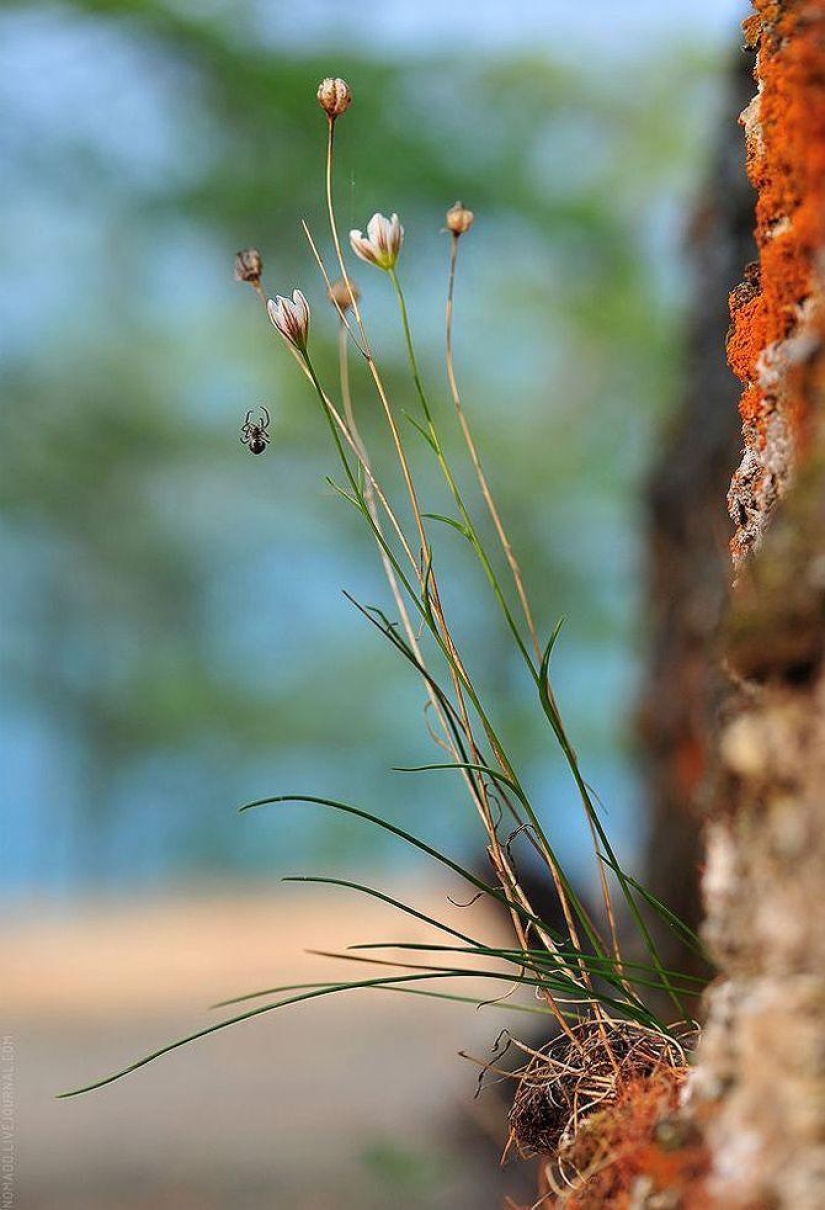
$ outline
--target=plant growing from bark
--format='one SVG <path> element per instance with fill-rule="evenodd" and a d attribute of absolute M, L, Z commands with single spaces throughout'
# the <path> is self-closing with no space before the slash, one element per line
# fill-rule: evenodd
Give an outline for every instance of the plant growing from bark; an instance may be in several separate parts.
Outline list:
<path fill-rule="evenodd" d="M 693 934 L 620 865 L 568 733 L 551 683 L 550 666 L 561 623 L 543 638 L 532 613 L 522 573 L 495 502 L 464 408 L 453 360 L 454 293 L 460 248 L 473 223 L 473 213 L 458 201 L 446 213 L 449 253 L 445 321 L 446 373 L 452 408 L 499 550 L 488 549 L 442 442 L 445 408 L 431 396 L 421 373 L 402 280 L 404 229 L 397 215 L 374 214 L 365 229 L 349 232 L 351 251 L 372 270 L 384 273 L 397 310 L 417 412 L 403 413 L 379 366 L 339 232 L 334 201 L 335 129 L 353 98 L 344 80 L 326 79 L 316 94 L 327 119 L 325 202 L 335 265 L 330 270 L 307 223 L 303 228 L 338 320 L 339 374 L 335 388 L 323 381 L 312 354 L 310 305 L 300 289 L 269 298 L 263 286 L 263 261 L 256 248 L 236 255 L 235 277 L 252 286 L 310 388 L 329 431 L 340 472 L 332 486 L 361 518 L 382 564 L 396 613 L 352 601 L 364 619 L 381 634 L 424 685 L 431 733 L 443 756 L 437 762 L 409 771 L 427 775 L 449 771 L 461 777 L 484 834 L 492 875 L 486 880 L 423 840 L 360 806 L 307 794 L 280 795 L 246 804 L 242 811 L 289 802 L 313 805 L 361 819 L 429 856 L 507 911 L 514 935 L 510 946 L 488 945 L 379 890 L 341 878 L 288 879 L 344 887 L 381 900 L 431 926 L 443 937 L 439 944 L 370 943 L 342 956 L 383 969 L 368 978 L 264 989 L 223 1003 L 263 1000 L 76 1092 L 99 1088 L 186 1043 L 286 1005 L 355 989 L 381 988 L 478 1004 L 475 998 L 436 988 L 443 980 L 485 979 L 500 996 L 497 1007 L 542 1014 L 563 1044 L 564 1062 L 551 1052 L 530 1052 L 512 1115 L 512 1139 L 526 1149 L 550 1136 L 535 1116 L 554 1115 L 553 1138 L 566 1138 L 570 1125 L 616 1099 L 624 1082 L 664 1068 L 685 1069 L 685 997 L 698 982 L 664 966 L 647 921 L 655 912 L 688 947 L 698 945 Z M 474 653 L 461 650 L 442 591 L 449 569 L 435 556 L 431 533 L 443 526 L 469 546 L 516 650 L 540 710 L 568 766 L 588 825 L 601 894 L 599 918 L 588 911 L 556 853 L 550 828 L 540 817 L 472 671 Z M 385 487 L 378 466 L 359 429 L 349 378 L 352 354 L 365 365 L 386 423 L 389 450 L 403 483 L 401 500 Z M 536 912 L 520 880 L 510 846 L 517 835 L 526 838 L 555 892 L 564 926 L 554 927 Z M 450 515 L 428 511 L 422 499 L 411 442 L 435 461 L 453 506 Z M 643 951 L 643 960 L 631 960 L 620 946 L 617 897 Z M 674 1027 L 650 1007 L 650 993 L 663 991 L 670 999 Z M 522 987 L 534 995 L 532 1004 L 509 1000 Z M 475 966 L 456 965 L 454 954 L 475 958 Z M 394 958 L 370 956 L 374 950 L 393 952 Z"/>

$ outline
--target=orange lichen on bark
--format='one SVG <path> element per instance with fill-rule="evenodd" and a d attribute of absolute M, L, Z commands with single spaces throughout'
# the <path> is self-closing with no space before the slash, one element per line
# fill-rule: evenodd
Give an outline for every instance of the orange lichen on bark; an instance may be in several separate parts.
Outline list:
<path fill-rule="evenodd" d="M 754 0 L 755 14 L 745 22 L 746 41 L 758 50 L 755 74 L 759 92 L 742 115 L 746 136 L 748 174 L 757 192 L 754 230 L 760 260 L 747 281 L 730 295 L 732 321 L 727 346 L 729 364 L 745 386 L 740 404 L 746 454 L 732 487 L 731 512 L 738 529 L 733 552 L 740 555 L 754 545 L 804 446 L 808 405 L 797 357 L 791 352 L 791 339 L 810 326 L 819 329 L 822 320 L 805 310 L 821 267 L 825 228 L 825 0 Z"/>
<path fill-rule="evenodd" d="M 756 239 L 760 254 L 760 278 L 758 294 L 743 300 L 732 294 L 733 326 L 728 348 L 732 368 L 748 383 L 758 380 L 760 358 L 768 345 L 784 340 L 795 327 L 801 306 L 810 293 L 816 258 L 825 237 L 825 42 L 825 0 L 804 0 L 781 4 L 774 0 L 755 0 L 754 6 L 761 21 L 756 76 L 760 91 L 743 119 L 746 128 L 748 173 L 756 191 Z"/>
<path fill-rule="evenodd" d="M 745 421 L 757 418 L 762 399 L 762 393 L 756 383 L 758 361 L 767 343 L 767 326 L 765 300 L 759 289 L 759 267 L 755 264 L 748 267 L 748 279 L 735 288 L 730 297 L 732 324 L 728 337 L 727 348 L 728 361 L 737 377 L 746 385 L 740 403 L 740 411 Z"/>
<path fill-rule="evenodd" d="M 618 1210 L 629 1210 L 665 1192 L 684 1210 L 699 1210 L 709 1204 L 705 1184 L 709 1158 L 697 1132 L 687 1126 L 679 1114 L 679 1096 L 685 1073 L 664 1068 L 650 1077 L 628 1080 L 612 1106 L 587 1118 L 560 1156 L 543 1164 L 539 1192 L 547 1199 L 540 1204 L 575 1210 L 594 1210 L 608 1206 Z"/>

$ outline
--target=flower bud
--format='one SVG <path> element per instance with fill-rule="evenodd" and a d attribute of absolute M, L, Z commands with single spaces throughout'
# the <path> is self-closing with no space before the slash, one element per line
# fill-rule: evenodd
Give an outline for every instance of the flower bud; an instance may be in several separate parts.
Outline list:
<path fill-rule="evenodd" d="M 272 323 L 285 339 L 301 353 L 305 353 L 308 338 L 310 319 L 310 311 L 307 301 L 300 290 L 294 289 L 291 300 L 279 295 L 267 301 L 267 312 Z"/>
<path fill-rule="evenodd" d="M 327 292 L 329 300 L 336 308 L 341 313 L 345 312 L 352 306 L 353 298 L 356 303 L 360 298 L 360 291 L 354 282 L 350 281 L 349 286 L 345 280 L 341 279 L 332 283 Z"/>
<path fill-rule="evenodd" d="M 472 211 L 463 206 L 460 201 L 456 201 L 452 207 L 447 211 L 446 218 L 447 229 L 455 236 L 459 236 L 467 232 L 472 225 L 474 220 L 474 215 Z"/>
<path fill-rule="evenodd" d="M 259 285 L 263 266 L 261 254 L 257 248 L 251 247 L 240 251 L 236 254 L 234 264 L 234 278 L 241 282 L 246 282 L 254 286 Z"/>
<path fill-rule="evenodd" d="M 404 231 L 397 214 L 393 214 L 389 219 L 377 212 L 372 217 L 367 226 L 367 237 L 359 230 L 352 230 L 349 234 L 350 242 L 353 252 L 361 259 L 386 271 L 393 269 L 397 260 L 404 237 Z"/>
<path fill-rule="evenodd" d="M 317 89 L 317 96 L 319 103 L 326 113 L 332 122 L 348 109 L 352 100 L 350 88 L 343 79 L 327 77 L 323 80 Z"/>

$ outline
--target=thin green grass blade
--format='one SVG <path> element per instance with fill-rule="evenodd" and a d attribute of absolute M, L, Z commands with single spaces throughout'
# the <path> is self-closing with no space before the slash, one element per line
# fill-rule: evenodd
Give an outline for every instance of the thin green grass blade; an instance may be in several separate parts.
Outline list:
<path fill-rule="evenodd" d="M 489 885 L 443 853 L 401 828 L 361 808 L 333 799 L 320 796 L 300 795 L 279 795 L 252 801 L 239 807 L 241 814 L 246 811 L 280 803 L 290 803 L 318 805 L 342 812 L 371 823 L 404 841 L 447 867 L 484 893 L 494 894 L 496 888 Z"/>
<path fill-rule="evenodd" d="M 557 940 L 562 938 L 539 918 L 528 912 L 518 904 L 509 900 L 500 890 L 485 882 L 450 858 L 406 831 L 367 811 L 339 801 L 318 796 L 302 795 L 279 795 L 247 803 L 238 809 L 242 812 L 279 803 L 303 803 L 319 805 L 343 812 L 371 823 L 405 841 L 455 872 L 477 889 L 502 903 L 519 914 L 520 918 L 542 928 Z"/>
<path fill-rule="evenodd" d="M 87 1093 L 110 1084 L 170 1053 L 191 1043 L 245 1021 L 286 1006 L 342 991 L 391 983 L 420 980 L 443 977 L 431 974 L 401 976 L 399 979 L 382 978 L 344 983 L 328 984 L 273 1003 L 259 1006 L 202 1029 L 166 1045 L 136 1061 L 119 1071 L 83 1087 L 56 1095 L 58 1099 L 65 1099 Z"/>
<path fill-rule="evenodd" d="M 523 965 L 535 963 L 545 966 L 553 963 L 556 957 L 567 964 L 580 958 L 579 952 L 559 950 L 553 953 L 545 949 L 527 949 L 487 946 L 482 943 L 469 946 L 441 945 L 434 943 L 392 942 L 371 942 L 353 945 L 346 948 L 359 951 L 372 950 L 397 950 L 468 953 L 477 953 L 482 956 L 496 957 L 508 961 L 522 960 Z M 707 980 L 672 970 L 665 970 L 668 977 L 684 985 L 683 990 L 690 995 L 706 986 Z M 594 955 L 586 955 L 587 969 L 592 976 L 599 977 L 615 968 L 615 960 L 600 958 Z M 656 968 L 651 964 L 635 963 L 622 960 L 623 971 L 638 970 L 644 975 L 656 974 Z M 644 980 L 640 975 L 638 979 L 634 976 L 632 981 L 644 986 L 662 989 L 664 985 L 660 982 Z"/>
<path fill-rule="evenodd" d="M 388 986 L 380 990 L 420 996 L 464 1004 L 473 1004 L 478 1010 L 489 1008 L 533 1014 L 547 1018 L 550 1014 L 546 1008 L 501 1000 L 497 1001 L 480 1001 L 473 997 L 399 986 Z"/>
<path fill-rule="evenodd" d="M 407 421 L 416 429 L 419 434 L 426 442 L 434 454 L 438 452 L 437 447 L 429 430 L 424 427 L 417 419 L 407 412 L 402 409 L 402 413 Z M 428 514 L 421 514 L 425 516 Z"/>
<path fill-rule="evenodd" d="M 625 901 L 644 943 L 672 1001 L 685 1020 L 689 1019 L 686 1009 L 679 996 L 669 984 L 656 944 L 640 912 L 627 876 L 619 863 L 599 816 L 594 806 L 586 783 L 580 769 L 577 756 L 568 738 L 552 694 L 549 678 L 549 664 L 562 624 L 558 624 L 545 650 L 540 669 L 538 689 L 542 708 L 558 741 L 578 789 L 586 815 L 591 822 L 603 847 L 618 881 Z"/>
<path fill-rule="evenodd" d="M 625 877 L 629 883 L 674 932 L 684 944 L 706 961 L 710 961 L 699 936 L 660 900 L 655 896 L 642 884 L 629 875 L 625 873 Z M 615 864 L 603 854 L 598 854 L 599 858 L 610 868 L 615 871 Z"/>
<path fill-rule="evenodd" d="M 57 1099 L 65 1099 L 85 1094 L 113 1083 L 178 1049 L 235 1025 L 287 1006 L 338 993 L 366 988 L 389 986 L 447 978 L 487 978 L 512 982 L 511 976 L 496 973 L 461 970 L 447 974 L 436 971 L 331 984 L 301 992 L 275 1002 L 258 1006 L 197 1031 L 164 1046 L 132 1063 L 118 1071 L 92 1083 L 57 1095 Z M 615 1003 L 615 1010 L 641 1020 L 640 1015 L 632 1011 L 632 1006 Z M 645 1023 L 650 1023 L 650 1014 L 644 1014 Z M 607 998 L 601 1001 L 610 1006 L 611 1000 Z M 539 981 L 533 981 L 535 987 Z"/>
<path fill-rule="evenodd" d="M 426 923 L 436 929 L 467 943 L 463 950 L 459 947 L 440 947 L 448 953 L 451 949 L 461 952 L 476 953 L 486 956 L 495 956 L 511 965 L 531 970 L 539 976 L 543 976 L 548 967 L 557 971 L 559 964 L 552 961 L 549 951 L 541 951 L 551 961 L 540 964 L 526 951 L 514 950 L 508 953 L 504 951 L 496 952 L 495 947 L 487 947 L 473 938 L 391 896 L 365 885 L 347 880 L 329 877 L 307 876 L 290 876 L 282 880 L 288 882 L 299 882 L 337 886 L 351 889 L 386 903 Z M 564 965 L 570 966 L 570 961 L 566 961 Z M 355 946 L 347 948 L 354 949 L 361 947 Z"/>
<path fill-rule="evenodd" d="M 287 876 L 282 879 L 283 882 L 338 886 L 358 892 L 388 904 L 408 915 L 417 919 L 474 947 L 482 945 L 473 938 L 389 895 L 374 888 L 352 881 L 340 878 L 303 875 L 305 876 Z"/>
<path fill-rule="evenodd" d="M 395 992 L 463 1004 L 469 1004 L 479 1009 L 490 1007 L 548 1017 L 549 1013 L 546 1008 L 507 1001 L 482 1001 L 475 997 L 443 992 L 438 992 L 404 986 L 388 985 L 377 987 L 373 990 Z M 249 993 L 227 1000 L 219 1002 L 211 1007 L 216 1008 L 227 1007 L 266 995 L 279 994 L 284 991 L 302 988 L 327 987 L 327 983 L 286 985 Z"/>
<path fill-rule="evenodd" d="M 210 1011 L 228 1007 L 265 996 L 279 995 L 289 991 L 305 990 L 332 986 L 329 980 L 279 985 L 244 994 L 215 1002 L 208 1006 Z"/>
<path fill-rule="evenodd" d="M 452 528 L 464 537 L 467 541 L 472 542 L 472 537 L 469 533 L 464 525 L 455 519 L 439 513 L 423 512 L 422 516 L 426 518 L 438 521 Z"/>

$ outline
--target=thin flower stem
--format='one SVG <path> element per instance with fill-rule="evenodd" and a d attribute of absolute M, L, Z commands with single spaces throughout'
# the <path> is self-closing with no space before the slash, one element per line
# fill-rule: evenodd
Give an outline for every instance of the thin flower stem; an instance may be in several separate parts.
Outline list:
<path fill-rule="evenodd" d="M 495 572 L 478 535 L 471 517 L 445 457 L 420 375 L 414 348 L 405 297 L 397 275 L 394 269 L 389 269 L 389 275 L 397 296 L 411 371 L 439 465 L 466 527 L 472 545 L 483 568 L 516 643 L 535 681 L 538 674 L 522 638 Z"/>
<path fill-rule="evenodd" d="M 429 607 L 425 604 L 424 613 L 429 622 L 429 609 L 439 625 L 430 627 L 446 659 L 457 696 L 464 729 L 476 753 L 464 700 L 465 692 L 478 715 L 497 760 L 505 772 L 513 778 L 515 774 L 477 696 L 445 622 L 432 565 L 432 557 L 412 475 L 386 391 L 372 353 L 368 336 L 343 255 L 335 217 L 333 195 L 334 122 L 330 120 L 325 175 L 327 209 L 333 241 L 342 277 L 351 297 L 352 307 L 363 345 L 362 351 L 367 361 L 386 416 L 409 496 L 420 541 L 425 597 L 429 597 Z M 473 542 L 518 646 L 535 680 L 537 674 L 485 552 L 476 534 L 440 448 L 418 371 L 404 299 L 396 275 L 391 271 L 404 321 L 413 376 L 436 445 L 443 471 L 473 537 Z M 572 892 L 559 864 L 553 856 L 537 817 L 524 796 L 522 800 L 554 878 L 567 917 L 567 895 Z M 487 808 L 488 818 L 488 834 L 497 859 L 493 863 L 500 875 L 505 869 L 505 859 Z M 580 910 L 592 943 L 602 952 L 598 938 Z"/>
<path fill-rule="evenodd" d="M 339 373 L 344 414 L 363 467 L 370 471 L 367 450 L 358 430 L 351 398 L 347 352 L 347 334 L 342 324 L 339 329 Z M 423 664 L 423 657 L 407 612 L 390 559 L 382 548 L 381 558 L 411 649 L 419 662 Z M 526 910 L 530 911 L 529 903 L 521 891 L 516 876 L 501 852 L 493 858 L 502 887 L 507 886 Z M 463 775 L 491 839 L 496 838 L 486 794 L 476 794 L 469 772 L 465 769 Z M 425 678 L 425 688 L 442 726 L 442 732 L 447 749 L 457 762 L 461 756 L 451 743 L 440 703 L 429 681 Z M 376 527 L 381 529 L 375 512 L 371 476 L 366 480 L 365 499 Z M 517 913 L 511 909 L 512 923 L 523 948 L 527 948 L 527 937 Z M 555 943 L 545 932 L 541 936 L 550 952 L 556 951 Z M 556 1014 L 564 1029 L 568 1029 L 562 1013 Z M 574 927 L 571 932 L 574 943 L 578 944 Z M 562 967 L 572 975 L 566 964 Z M 473 756 L 477 752 L 473 744 Z"/>
<path fill-rule="evenodd" d="M 357 449 L 362 466 L 368 474 L 365 483 L 365 502 L 376 527 L 380 531 L 380 524 L 377 514 L 372 476 L 367 450 L 357 426 L 351 397 L 347 351 L 347 335 L 342 323 L 339 329 L 339 373 L 344 414 Z M 423 665 L 423 655 L 406 607 L 390 557 L 381 549 L 382 564 L 410 647 L 417 660 Z M 441 725 L 443 735 L 436 739 L 456 761 L 460 755 L 451 742 L 441 705 L 430 683 L 425 679 L 425 689 Z M 485 809 L 485 803 L 472 793 L 472 781 L 469 773 L 465 770 L 465 777 L 472 796 L 481 810 L 482 817 L 489 831 L 492 826 L 489 809 Z"/>
<path fill-rule="evenodd" d="M 364 498 L 375 527 L 382 532 L 376 504 L 374 481 L 367 452 L 356 423 L 350 389 L 347 349 L 347 331 L 343 322 L 339 327 L 338 349 L 339 353 L 339 374 L 344 415 L 361 465 L 365 472 Z M 407 639 L 417 656 L 421 658 L 416 636 L 391 562 L 383 548 L 379 548 L 383 569 L 404 628 Z M 437 700 L 433 699 L 434 704 L 438 710 Z"/>
<path fill-rule="evenodd" d="M 422 406 L 433 438 L 438 459 L 466 526 L 473 536 L 474 544 L 516 642 L 534 679 L 538 682 L 538 674 L 524 645 L 495 574 L 478 537 L 445 459 L 435 431 L 432 415 L 418 369 L 404 295 L 396 273 L 390 269 L 390 276 L 397 294 L 412 373 Z M 605 845 L 607 839 L 580 774 L 576 757 L 568 740 L 548 681 L 545 690 L 550 696 L 559 724 L 558 736 L 562 750 L 581 795 L 599 871 L 600 887 L 610 930 L 615 959 L 620 965 L 620 950 L 616 922 L 606 874 L 598 857 L 599 840 Z M 623 877 L 617 868 L 616 872 L 634 919 L 653 957 L 652 940 Z M 454 395 L 460 417 L 464 419 L 457 390 Z M 464 426 L 472 447 L 472 439 L 465 419 Z M 454 280 L 455 256 L 450 269 Z M 453 279 L 451 280 L 450 307 L 451 311 Z M 610 849 L 608 855 L 616 861 Z"/>
<path fill-rule="evenodd" d="M 454 370 L 452 333 L 456 268 L 459 243 L 459 236 L 451 232 L 451 247 L 448 289 L 446 308 L 446 369 L 448 381 L 456 412 L 481 491 L 510 569 L 528 629 L 538 661 L 542 660 L 542 651 L 523 582 L 522 573 L 496 506 L 468 423 L 461 402 L 460 395 Z"/>
<path fill-rule="evenodd" d="M 336 125 L 331 118 L 328 123 L 328 137 L 325 178 L 327 207 L 332 237 L 342 277 L 349 292 L 352 308 L 361 337 L 363 347 L 362 351 L 368 364 L 387 419 L 411 504 L 420 542 L 422 563 L 426 565 L 430 560 L 430 548 L 411 472 L 383 382 L 376 366 L 356 295 L 344 259 L 335 217 L 333 194 L 334 132 Z"/>
<path fill-rule="evenodd" d="M 440 467 L 467 529 L 468 534 L 506 619 L 509 628 L 534 679 L 538 684 L 538 674 L 522 639 L 494 570 L 486 554 L 442 450 L 432 413 L 422 382 L 415 352 L 404 294 L 395 270 L 390 268 L 389 275 L 397 296 L 411 371 Z M 563 881 L 559 864 L 556 860 L 549 857 L 550 850 L 548 845 L 547 859 L 568 927 L 575 944 L 580 948 L 574 917 L 568 902 L 569 886 Z M 546 845 L 543 833 L 531 808 L 531 820 Z M 481 705 L 474 700 L 473 704 L 478 711 Z"/>
<path fill-rule="evenodd" d="M 345 456 L 335 423 L 346 433 L 365 470 L 371 475 L 363 442 L 357 432 L 353 433 L 344 423 L 321 386 L 308 355 L 296 358 L 302 363 L 306 374 L 315 387 L 335 439 L 339 455 L 353 490 L 357 489 L 351 469 Z M 503 889 L 514 895 L 523 908 L 531 911 L 530 906 L 519 885 L 516 877 L 500 848 L 482 781 L 477 788 L 470 782 L 471 793 L 479 807 L 491 844 L 491 855 Z M 394 570 L 393 563 L 376 518 L 371 514 L 372 527 L 391 574 Z M 527 945 L 526 935 L 516 913 L 511 909 L 511 917 L 519 940 L 523 946 Z M 477 753 L 473 740 L 468 716 L 462 702 L 462 722 L 474 755 Z M 422 657 L 411 625 L 408 632 L 413 652 L 420 664 Z M 555 949 L 552 940 L 544 936 L 549 949 Z M 344 375 L 344 387 L 348 394 L 348 375 Z M 579 944 L 573 931 L 574 944 Z M 460 754 L 453 752 L 457 762 Z M 404 577 L 405 588 L 410 586 Z M 352 411 L 350 399 L 349 410 L 352 416 Z M 585 975 L 585 986 L 589 985 Z M 476 793 L 480 786 L 481 794 Z M 436 708 L 440 705 L 436 699 Z"/>
<path fill-rule="evenodd" d="M 345 309 L 339 304 L 332 287 L 332 282 L 327 270 L 323 259 L 318 249 L 306 220 L 302 218 L 301 225 L 326 286 L 328 297 L 334 306 L 343 325 L 361 355 L 366 358 L 367 354 L 365 350 L 361 345 L 347 317 Z M 354 289 L 353 284 L 348 280 L 347 284 L 352 302 L 355 303 Z"/>
<path fill-rule="evenodd" d="M 451 235 L 450 261 L 445 321 L 446 373 L 455 409 L 481 491 L 509 566 L 525 620 L 539 664 L 542 660 L 542 652 L 518 561 L 515 555 L 492 495 L 470 427 L 463 409 L 454 367 L 452 331 L 453 325 L 455 281 L 460 237 L 454 231 Z M 609 925 L 614 956 L 621 973 L 621 957 L 614 911 L 605 869 L 597 857 L 601 893 Z M 594 850 L 598 854 L 597 836 L 592 820 L 586 811 L 588 825 Z"/>
<path fill-rule="evenodd" d="M 384 493 L 375 477 L 369 464 L 361 461 L 357 445 L 345 422 L 324 390 L 308 357 L 293 351 L 296 360 L 305 376 L 315 389 L 328 420 L 333 426 L 333 434 L 336 439 L 336 445 L 340 444 L 338 437 L 339 430 L 358 460 L 371 487 L 380 502 L 401 545 L 414 573 L 419 575 L 419 566 L 406 539 L 401 526 Z M 417 596 L 408 579 L 403 575 L 397 561 L 393 561 L 395 572 L 402 579 L 412 600 L 417 601 Z M 342 461 L 350 486 L 360 496 L 357 482 L 352 474 L 347 459 L 342 455 Z M 381 532 L 377 536 L 384 551 L 389 552 L 389 548 Z"/>

